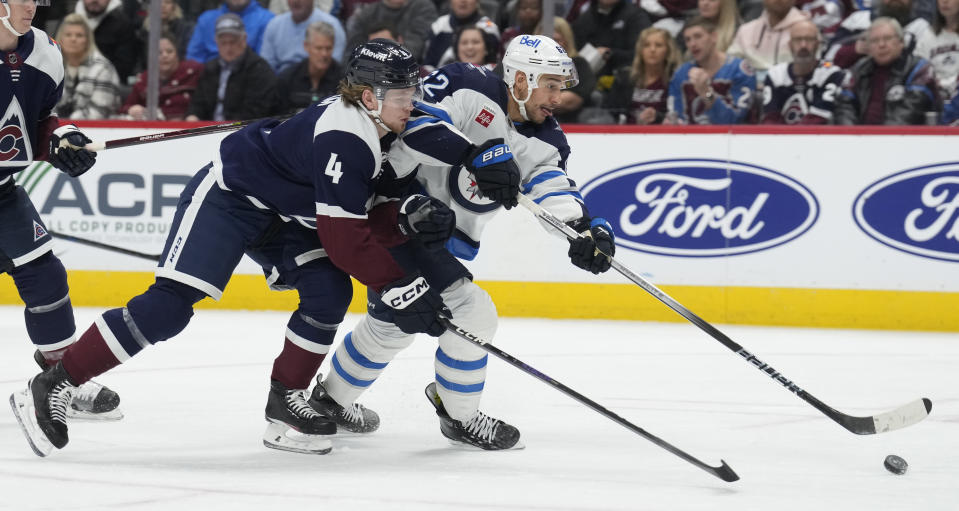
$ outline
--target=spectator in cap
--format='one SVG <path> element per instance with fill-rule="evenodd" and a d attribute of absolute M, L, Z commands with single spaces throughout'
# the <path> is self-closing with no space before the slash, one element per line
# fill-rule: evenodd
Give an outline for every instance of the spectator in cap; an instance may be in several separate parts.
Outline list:
<path fill-rule="evenodd" d="M 246 29 L 247 37 L 247 45 L 251 47 L 254 52 L 259 52 L 262 42 L 263 34 L 267 24 L 274 16 L 270 11 L 260 6 L 258 2 L 250 0 L 225 0 L 221 8 L 204 11 L 199 17 L 187 50 L 187 59 L 193 60 L 203 63 L 218 56 L 218 46 L 215 41 L 215 28 L 217 21 L 223 14 L 232 13 L 240 17 Z"/>
<path fill-rule="evenodd" d="M 225 13 L 215 21 L 215 41 L 219 55 L 207 62 L 191 101 L 187 120 L 240 120 L 264 117 L 271 114 L 275 76 L 268 63 L 249 48 L 243 21 L 236 13 Z"/>

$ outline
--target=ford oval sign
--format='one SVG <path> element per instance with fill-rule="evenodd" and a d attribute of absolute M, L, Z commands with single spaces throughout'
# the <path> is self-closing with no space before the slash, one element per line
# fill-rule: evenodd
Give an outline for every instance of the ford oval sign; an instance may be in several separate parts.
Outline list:
<path fill-rule="evenodd" d="M 853 215 L 857 224 L 867 235 L 888 246 L 915 255 L 936 259 L 959 262 L 959 161 L 915 168 L 891 175 L 872 184 L 858 195 L 853 206 Z"/>
<path fill-rule="evenodd" d="M 678 159 L 644 162 L 612 170 L 593 179 L 581 188 L 591 215 L 605 217 L 615 229 L 617 245 L 643 252 L 682 257 L 708 257 L 744 254 L 767 249 L 787 242 L 803 234 L 816 222 L 819 212 L 818 202 L 810 190 L 795 180 L 775 171 L 747 163 L 708 159 Z"/>

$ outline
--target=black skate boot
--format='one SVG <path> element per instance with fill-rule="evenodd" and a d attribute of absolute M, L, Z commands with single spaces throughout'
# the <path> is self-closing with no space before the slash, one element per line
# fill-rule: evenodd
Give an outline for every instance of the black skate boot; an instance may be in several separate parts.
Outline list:
<path fill-rule="evenodd" d="M 263 438 L 264 445 L 269 448 L 311 454 L 326 454 L 332 450 L 332 444 L 326 436 L 336 434 L 336 425 L 332 420 L 317 413 L 307 402 L 307 391 L 303 389 L 289 390 L 281 383 L 274 380 L 271 384 L 265 415 L 269 424 Z"/>
<path fill-rule="evenodd" d="M 442 434 L 452 442 L 465 444 L 488 450 L 520 449 L 524 447 L 519 441 L 520 433 L 516 427 L 497 419 L 490 417 L 478 410 L 465 422 L 454 420 L 448 415 L 436 390 L 436 382 L 428 384 L 425 390 L 426 395 L 435 408 L 440 420 L 440 427 Z"/>
<path fill-rule="evenodd" d="M 78 387 L 67 411 L 68 417 L 72 419 L 97 420 L 118 420 L 123 418 L 123 412 L 119 410 L 120 398 L 118 394 L 110 389 L 94 381 L 90 380 Z M 35 362 L 46 372 L 50 367 L 40 351 L 36 350 L 34 354 Z"/>
<path fill-rule="evenodd" d="M 47 456 L 54 447 L 61 449 L 69 442 L 66 420 L 66 413 L 76 388 L 60 362 L 50 369 L 41 373 L 30 380 L 26 390 L 11 395 L 10 404 L 31 447 L 38 456 Z"/>
<path fill-rule="evenodd" d="M 355 433 L 369 433 L 377 430 L 381 421 L 377 413 L 355 402 L 348 407 L 344 407 L 335 401 L 327 392 L 322 383 L 322 374 L 318 374 L 317 383 L 308 402 L 311 407 L 321 414 L 332 419 L 340 429 Z"/>

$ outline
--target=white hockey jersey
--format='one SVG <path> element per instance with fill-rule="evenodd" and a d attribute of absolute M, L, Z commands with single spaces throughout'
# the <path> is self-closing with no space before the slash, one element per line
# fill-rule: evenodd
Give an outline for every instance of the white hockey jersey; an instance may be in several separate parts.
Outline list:
<path fill-rule="evenodd" d="M 424 114 L 411 120 L 401 138 L 402 144 L 394 144 L 388 159 L 398 173 L 404 173 L 403 168 L 419 164 L 417 180 L 429 195 L 443 201 L 456 212 L 456 231 L 447 246 L 455 256 L 469 260 L 476 258 L 484 226 L 501 208 L 499 204 L 480 197 L 473 176 L 461 165 L 450 166 L 435 159 L 438 147 L 448 148 L 450 153 L 441 160 L 454 161 L 462 158 L 469 147 L 454 139 L 443 126 L 452 125 L 474 145 L 480 145 L 491 138 L 503 138 L 510 148 L 521 173 L 521 192 L 548 209 L 565 222 L 589 216 L 577 186 L 566 174 L 566 163 L 570 150 L 565 135 L 557 122 L 551 116 L 542 124 L 512 122 L 507 113 L 507 89 L 504 81 L 487 69 L 463 63 L 454 63 L 437 70 L 424 81 L 424 91 L 429 102 L 418 106 Z"/>

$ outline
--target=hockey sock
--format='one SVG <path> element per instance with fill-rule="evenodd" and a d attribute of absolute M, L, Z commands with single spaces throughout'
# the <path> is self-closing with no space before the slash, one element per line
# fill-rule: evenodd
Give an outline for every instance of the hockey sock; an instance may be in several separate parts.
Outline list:
<path fill-rule="evenodd" d="M 320 317 L 328 321 L 333 318 L 326 318 L 319 314 L 306 315 L 302 307 L 292 314 L 288 322 L 285 341 L 283 350 L 274 362 L 272 378 L 282 383 L 289 389 L 304 389 L 308 387 L 312 379 L 328 352 L 335 336 L 339 321 L 332 323 L 320 321 L 314 318 Z M 341 314 L 338 318 L 343 319 Z"/>
<path fill-rule="evenodd" d="M 271 379 L 278 381 L 289 389 L 307 389 L 325 357 L 326 353 L 319 354 L 308 351 L 299 347 L 288 339 L 286 339 L 280 355 L 275 359 Z"/>
<path fill-rule="evenodd" d="M 100 331 L 98 326 L 103 323 L 99 320 L 95 324 L 91 325 L 85 333 L 64 354 L 62 361 L 65 370 L 76 385 L 80 385 L 122 363 L 114 354 L 108 345 Z"/>
<path fill-rule="evenodd" d="M 25 322 L 28 335 L 35 346 L 42 352 L 49 352 L 67 348 L 75 339 L 76 327 L 68 291 L 67 274 L 60 260 L 50 252 L 24 265 L 14 269 L 10 272 L 21 298 L 26 306 L 24 312 Z"/>

